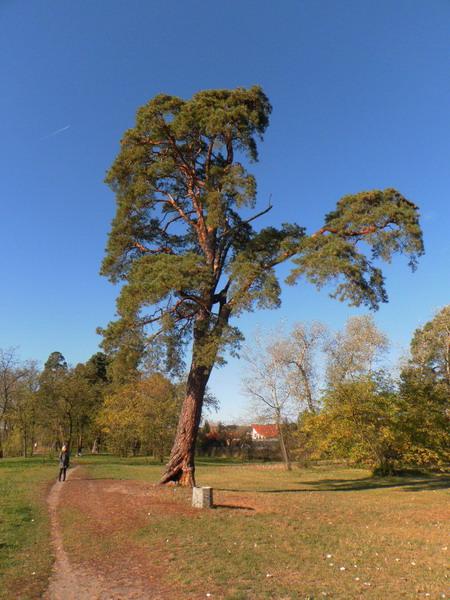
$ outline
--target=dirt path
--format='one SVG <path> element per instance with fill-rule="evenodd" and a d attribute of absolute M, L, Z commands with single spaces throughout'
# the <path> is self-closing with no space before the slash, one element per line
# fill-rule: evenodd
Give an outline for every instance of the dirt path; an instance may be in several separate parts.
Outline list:
<path fill-rule="evenodd" d="M 177 543 L 172 547 L 157 535 L 153 538 L 148 532 L 174 521 L 178 526 L 185 520 L 200 518 L 198 510 L 191 506 L 190 490 L 165 486 L 157 487 L 142 481 L 103 479 L 92 474 L 86 467 L 78 466 L 69 470 L 66 483 L 54 482 L 47 499 L 51 518 L 52 541 L 55 560 L 53 574 L 43 600 L 205 600 L 205 582 L 198 580 L 191 582 L 188 590 L 177 589 L 176 564 Z M 237 497 L 231 492 L 218 492 L 215 498 L 217 508 L 224 510 L 232 509 L 253 510 L 241 496 Z M 212 589 L 209 581 L 207 591 Z"/>
<path fill-rule="evenodd" d="M 62 482 L 56 481 L 52 487 L 47 500 L 49 507 L 51 522 L 52 544 L 55 557 L 54 571 L 50 583 L 49 587 L 44 597 L 45 600 L 59 600 L 64 598 L 67 600 L 87 600 L 92 597 L 80 580 L 80 572 L 77 576 L 73 567 L 70 563 L 63 546 L 61 533 L 57 516 L 57 509 L 63 485 L 67 484 Z M 76 467 L 68 472 L 67 482 L 74 475 L 79 467 Z"/>
<path fill-rule="evenodd" d="M 155 510 L 155 498 L 150 486 L 139 483 L 87 478 L 82 467 L 75 467 L 69 471 L 66 482 L 56 482 L 52 487 L 48 497 L 48 503 L 51 519 L 52 540 L 55 562 L 52 576 L 43 600 L 172 600 L 177 596 L 160 582 L 161 569 L 158 565 L 157 549 L 146 553 L 138 545 L 133 546 L 125 534 L 145 517 L 149 504 Z M 70 515 L 77 515 L 78 529 L 71 527 Z M 61 524 L 63 518 L 65 536 L 63 536 Z M 63 542 L 63 538 L 69 540 L 67 548 Z"/>

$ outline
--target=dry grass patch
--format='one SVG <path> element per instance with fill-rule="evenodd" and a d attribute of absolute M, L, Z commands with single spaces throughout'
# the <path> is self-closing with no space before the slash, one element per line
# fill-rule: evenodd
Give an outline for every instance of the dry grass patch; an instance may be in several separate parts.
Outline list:
<path fill-rule="evenodd" d="M 72 492 L 64 503 L 66 514 L 66 542 L 74 558 L 105 559 L 116 568 L 119 562 L 127 569 L 126 555 L 153 579 L 157 579 L 169 599 L 176 589 L 177 600 L 208 598 L 220 600 L 292 600 L 328 598 L 347 600 L 363 598 L 376 600 L 437 598 L 450 597 L 449 570 L 449 478 L 444 476 L 372 480 L 364 470 L 319 468 L 286 472 L 276 466 L 256 467 L 201 464 L 197 470 L 199 484 L 213 485 L 216 508 L 212 510 L 193 509 L 190 505 L 190 490 L 179 488 L 156 488 L 151 484 L 158 479 L 161 467 L 132 464 L 96 465 L 91 463 L 85 482 L 80 481 L 79 502 Z M 116 478 L 133 477 L 134 481 L 93 480 L 96 474 L 106 478 L 109 472 Z M 91 514 L 93 505 L 97 516 Z"/>

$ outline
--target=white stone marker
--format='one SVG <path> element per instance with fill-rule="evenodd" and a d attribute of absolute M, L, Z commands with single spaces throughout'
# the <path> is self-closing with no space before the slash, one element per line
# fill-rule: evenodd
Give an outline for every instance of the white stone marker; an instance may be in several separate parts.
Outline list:
<path fill-rule="evenodd" d="M 197 508 L 213 508 L 213 488 L 209 486 L 205 486 L 203 487 L 193 487 L 192 505 Z"/>

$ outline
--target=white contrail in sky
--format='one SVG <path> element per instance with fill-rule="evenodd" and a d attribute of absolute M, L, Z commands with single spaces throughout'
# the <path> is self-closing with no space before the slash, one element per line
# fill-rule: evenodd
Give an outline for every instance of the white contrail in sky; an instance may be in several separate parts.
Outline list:
<path fill-rule="evenodd" d="M 41 139 L 43 140 L 47 139 L 64 131 L 71 127 L 71 125 L 68 125 L 48 135 Z"/>

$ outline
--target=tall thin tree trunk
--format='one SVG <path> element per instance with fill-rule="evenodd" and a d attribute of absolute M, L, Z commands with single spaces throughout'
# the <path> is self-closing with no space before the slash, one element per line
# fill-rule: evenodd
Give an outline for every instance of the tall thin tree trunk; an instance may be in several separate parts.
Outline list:
<path fill-rule="evenodd" d="M 311 390 L 308 379 L 305 369 L 301 366 L 299 366 L 299 369 L 305 391 L 307 405 L 309 410 L 311 414 L 316 414 L 316 410 L 313 402 Z"/>
<path fill-rule="evenodd" d="M 286 470 L 290 471 L 291 467 L 290 460 L 285 441 L 285 438 L 283 429 L 279 414 L 277 412 L 276 419 L 276 423 L 279 439 L 280 447 L 282 454 L 283 461 L 285 465 Z"/>
<path fill-rule="evenodd" d="M 5 420 L 2 413 L 0 420 L 0 458 L 4 458 L 4 446 L 6 435 L 5 436 L 6 425 Z"/>
<path fill-rule="evenodd" d="M 28 439 L 27 430 L 27 425 L 25 421 L 23 436 L 23 457 L 26 458 L 27 456 Z M 25 416 L 25 420 L 26 422 L 26 417 Z"/>
<path fill-rule="evenodd" d="M 99 443 L 99 437 L 100 436 L 96 435 L 93 442 L 92 446 L 91 451 L 92 454 L 96 454 L 98 453 Z"/>
<path fill-rule="evenodd" d="M 31 429 L 30 436 L 31 440 L 30 451 L 30 456 L 33 456 L 35 447 L 35 423 L 34 410 L 33 413 L 31 421 Z"/>
<path fill-rule="evenodd" d="M 69 452 L 70 452 L 72 448 L 73 428 L 73 421 L 72 416 L 70 412 L 67 413 L 69 424 L 68 438 L 65 443 Z"/>
<path fill-rule="evenodd" d="M 205 389 L 212 369 L 193 364 L 190 371 L 176 436 L 169 461 L 159 483 L 177 482 L 184 486 L 191 487 L 195 486 L 195 469 L 194 462 L 196 438 L 200 422 Z"/>

